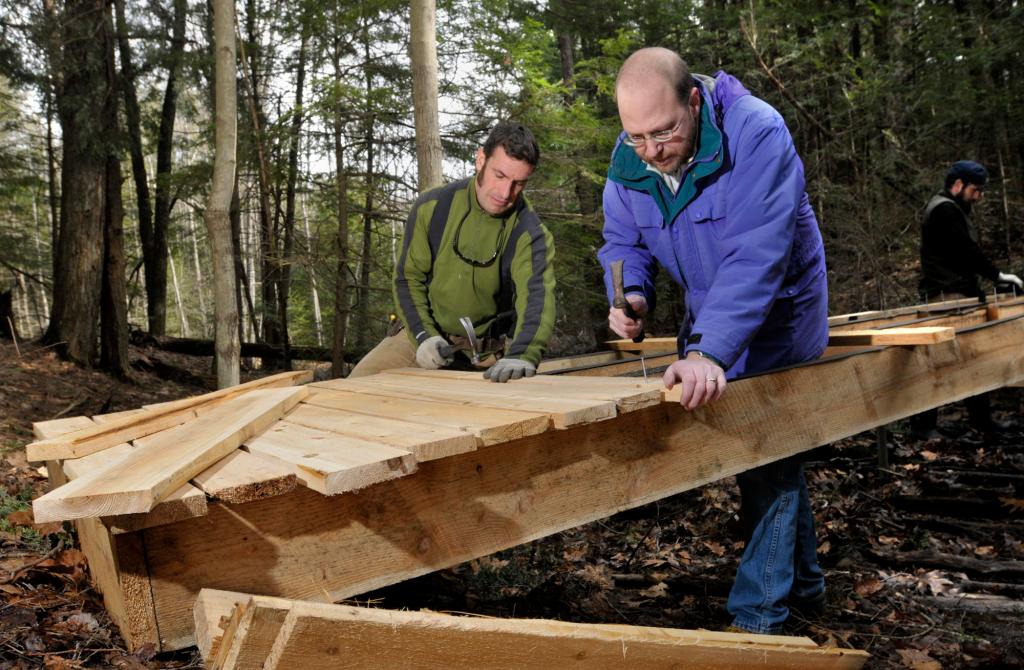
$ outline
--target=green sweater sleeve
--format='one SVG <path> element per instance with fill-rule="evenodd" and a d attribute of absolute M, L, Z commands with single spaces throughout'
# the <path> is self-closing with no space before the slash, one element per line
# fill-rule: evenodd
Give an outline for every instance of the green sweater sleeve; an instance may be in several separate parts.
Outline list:
<path fill-rule="evenodd" d="M 394 298 L 401 318 L 410 337 L 418 344 L 432 336 L 441 334 L 432 313 L 429 302 L 427 281 L 432 269 L 433 260 L 428 238 L 429 223 L 436 203 L 436 192 L 432 191 L 421 197 L 410 211 L 403 236 L 401 251 L 395 269 L 393 286 Z"/>
<path fill-rule="evenodd" d="M 555 251 L 552 236 L 532 210 L 525 210 L 514 232 L 515 252 L 511 266 L 512 279 L 515 289 L 515 309 L 517 316 L 512 342 L 508 350 L 508 356 L 525 360 L 538 366 L 552 332 L 556 315 L 554 270 L 553 263 Z"/>

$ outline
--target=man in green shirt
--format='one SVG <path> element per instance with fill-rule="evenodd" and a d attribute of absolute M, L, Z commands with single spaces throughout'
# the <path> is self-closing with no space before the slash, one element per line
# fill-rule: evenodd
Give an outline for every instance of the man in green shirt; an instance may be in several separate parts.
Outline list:
<path fill-rule="evenodd" d="M 469 317 L 478 338 L 492 342 L 505 340 L 497 360 L 484 371 L 484 377 L 498 383 L 534 375 L 554 326 L 555 306 L 552 238 L 522 193 L 539 160 L 539 148 L 531 132 L 519 123 L 501 122 L 492 131 L 475 157 L 476 175 L 423 193 L 410 211 L 394 276 L 394 297 L 405 331 L 385 339 L 362 359 L 349 376 L 355 377 L 412 365 L 428 369 L 447 367 L 469 368 L 471 360 L 464 350 L 452 350 L 467 337 L 459 319 Z"/>

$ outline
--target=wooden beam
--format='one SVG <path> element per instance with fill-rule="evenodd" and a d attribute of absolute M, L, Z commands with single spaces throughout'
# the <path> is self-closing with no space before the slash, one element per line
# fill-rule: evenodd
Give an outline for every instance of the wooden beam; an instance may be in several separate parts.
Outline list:
<path fill-rule="evenodd" d="M 677 352 L 677 339 L 674 337 L 646 337 L 642 342 L 636 343 L 629 339 L 621 339 L 605 341 L 604 345 L 610 349 L 620 351 L 659 353 L 673 352 Z"/>
<path fill-rule="evenodd" d="M 297 478 L 303 485 L 324 495 L 333 495 L 364 488 L 369 485 L 410 474 L 417 470 L 417 461 L 411 452 L 339 434 L 307 427 L 283 419 L 263 433 L 248 440 L 245 447 L 251 452 L 275 459 L 292 467 Z"/>
<path fill-rule="evenodd" d="M 142 412 L 131 412 L 108 421 L 49 439 L 31 443 L 26 448 L 27 459 L 31 461 L 77 458 L 182 424 L 195 416 L 195 407 L 213 404 L 219 404 L 255 389 L 283 387 L 312 380 L 312 371 L 296 371 L 270 376 L 210 393 L 167 403 Z"/>
<path fill-rule="evenodd" d="M 203 659 L 209 659 L 217 654 L 219 642 L 223 635 L 227 622 L 231 617 L 236 605 L 248 603 L 251 596 L 243 593 L 212 589 L 203 589 L 199 593 L 194 606 L 195 637 L 197 646 Z"/>
<path fill-rule="evenodd" d="M 699 667 L 707 670 L 753 666 L 769 669 L 818 669 L 857 670 L 871 657 L 864 651 L 817 646 L 808 638 L 616 625 L 586 624 L 550 620 L 485 618 L 428 612 L 398 611 L 255 596 L 235 606 L 215 657 L 205 657 L 211 670 L 236 670 L 253 667 L 280 670 L 293 668 L 334 670 L 342 657 L 347 667 L 379 667 L 444 668 L 454 670 L 503 669 L 544 670 L 570 667 L 594 670 L 666 670 L 684 667 Z M 219 621 L 224 615 L 196 605 L 196 617 L 208 616 Z M 208 621 L 202 626 L 207 631 L 214 626 Z"/>
<path fill-rule="evenodd" d="M 147 512 L 191 478 L 236 449 L 243 441 L 263 431 L 299 402 L 309 392 L 304 386 L 280 389 L 256 390 L 231 400 L 186 425 L 167 431 L 143 447 L 136 448 L 112 466 L 79 478 L 33 501 L 34 517 L 41 522 L 130 513 Z"/>
<path fill-rule="evenodd" d="M 872 346 L 895 345 L 930 345 L 955 339 L 955 330 L 951 327 L 924 326 L 922 327 L 913 327 L 861 330 L 849 330 L 840 332 L 830 333 L 828 342 L 829 346 Z"/>

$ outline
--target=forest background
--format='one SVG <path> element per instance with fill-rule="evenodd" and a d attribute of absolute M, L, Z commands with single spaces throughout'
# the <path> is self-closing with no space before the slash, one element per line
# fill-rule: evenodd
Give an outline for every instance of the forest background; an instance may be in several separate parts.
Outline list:
<path fill-rule="evenodd" d="M 916 302 L 919 218 L 952 161 L 968 158 L 986 163 L 992 175 L 984 202 L 974 211 L 984 246 L 1003 271 L 1021 272 L 1024 249 L 1024 9 L 1018 1 L 926 0 L 811 2 L 699 0 L 440 0 L 437 5 L 440 128 L 446 180 L 471 174 L 471 155 L 497 119 L 514 118 L 535 130 L 543 160 L 526 193 L 555 237 L 559 315 L 549 354 L 595 350 L 606 336 L 607 304 L 595 255 L 601 243 L 601 193 L 611 149 L 620 128 L 611 92 L 615 74 L 625 56 L 642 45 L 675 48 L 700 74 L 725 69 L 784 114 L 803 160 L 809 193 L 826 243 L 832 314 Z M 156 336 L 213 337 L 212 250 L 203 223 L 213 164 L 214 39 L 211 4 L 192 0 L 44 0 L 28 3 L 0 0 L 0 310 L 23 338 L 41 337 L 75 361 L 126 371 L 121 348 L 129 327 Z M 409 3 L 394 0 L 326 1 L 241 0 L 237 5 L 237 171 L 231 215 L 240 338 L 285 349 L 298 345 L 323 346 L 351 362 L 375 344 L 389 327 L 393 262 L 417 184 Z M 652 332 L 674 334 L 684 307 L 680 290 L 661 279 L 662 307 Z M 97 281 L 80 285 L 59 282 L 76 263 Z M 89 216 L 90 207 L 105 207 L 104 216 Z"/>

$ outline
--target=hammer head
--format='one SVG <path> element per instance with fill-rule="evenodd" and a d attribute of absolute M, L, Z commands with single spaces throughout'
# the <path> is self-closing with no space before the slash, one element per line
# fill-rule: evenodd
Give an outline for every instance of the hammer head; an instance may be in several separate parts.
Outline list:
<path fill-rule="evenodd" d="M 468 316 L 463 316 L 458 320 L 466 332 L 466 336 L 471 348 L 472 364 L 479 364 L 480 360 L 481 345 L 476 335 L 474 326 L 471 320 Z"/>

